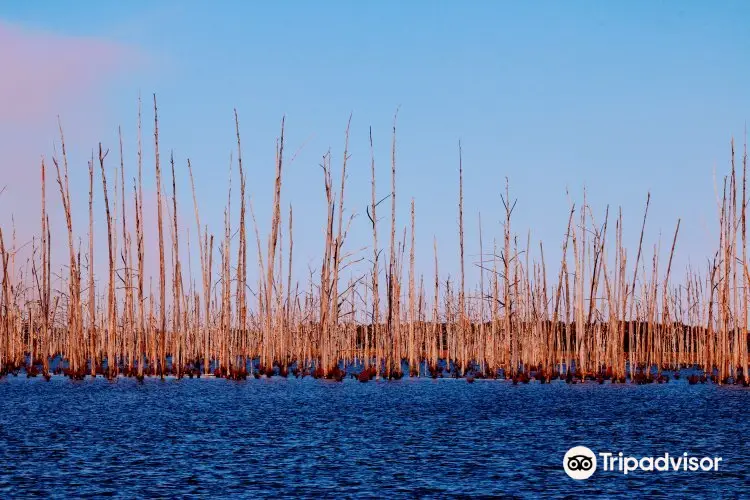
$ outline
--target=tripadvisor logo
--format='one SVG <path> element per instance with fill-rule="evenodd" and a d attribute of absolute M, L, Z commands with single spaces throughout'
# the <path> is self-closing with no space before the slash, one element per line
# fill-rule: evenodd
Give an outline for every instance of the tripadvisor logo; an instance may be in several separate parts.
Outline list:
<path fill-rule="evenodd" d="M 658 457 L 640 457 L 626 456 L 622 453 L 601 452 L 597 453 L 601 459 L 602 466 L 604 472 L 616 471 L 627 475 L 632 472 L 637 471 L 651 472 L 678 471 L 692 472 L 703 471 L 718 471 L 722 457 L 701 457 L 689 456 L 687 452 L 673 457 L 668 453 Z M 563 459 L 563 467 L 568 476 L 577 480 L 587 479 L 593 475 L 597 468 L 597 454 L 588 448 L 583 446 L 576 446 L 567 451 Z"/>
<path fill-rule="evenodd" d="M 589 448 L 582 446 L 577 446 L 570 449 L 565 455 L 563 461 L 563 467 L 568 476 L 577 480 L 583 480 L 588 478 L 596 471 L 597 463 L 596 456 Z"/>

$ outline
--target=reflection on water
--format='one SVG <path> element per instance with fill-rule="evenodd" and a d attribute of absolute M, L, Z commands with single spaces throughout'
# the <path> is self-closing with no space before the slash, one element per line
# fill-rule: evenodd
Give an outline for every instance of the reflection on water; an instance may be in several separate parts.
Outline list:
<path fill-rule="evenodd" d="M 523 496 L 596 494 L 738 496 L 750 491 L 750 390 L 706 384 L 691 387 L 683 380 L 663 385 L 534 384 L 514 386 L 508 382 L 485 381 L 405 379 L 397 382 L 376 382 L 262 379 L 238 382 L 216 379 L 145 381 L 142 385 L 131 379 L 71 381 L 58 376 L 49 381 L 9 377 L 0 382 L 0 497 L 121 495 L 126 497 L 193 495 L 245 496 L 266 495 L 330 496 L 336 493 L 351 495 L 425 496 L 507 494 Z M 588 481 L 571 480 L 562 469 L 563 454 L 574 445 L 638 456 L 688 453 L 724 457 L 719 472 L 615 473 L 598 470 Z"/>

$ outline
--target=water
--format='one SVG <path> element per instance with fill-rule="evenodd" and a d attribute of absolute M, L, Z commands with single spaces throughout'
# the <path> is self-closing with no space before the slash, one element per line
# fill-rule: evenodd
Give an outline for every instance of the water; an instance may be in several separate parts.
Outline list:
<path fill-rule="evenodd" d="M 663 385 L 532 384 L 514 386 L 506 381 L 405 379 L 397 382 L 376 382 L 263 379 L 238 382 L 216 379 L 135 381 L 130 379 L 72 381 L 58 376 L 49 381 L 10 377 L 0 381 L 0 497 L 56 496 L 243 496 L 397 496 L 510 495 L 522 497 L 589 495 L 740 497 L 750 491 L 750 391 L 737 387 L 720 387 L 712 384 L 689 386 L 682 380 Z M 600 461 L 597 472 L 587 481 L 574 481 L 562 469 L 563 454 L 574 445 L 636 456 L 669 455 L 722 456 L 718 472 L 604 472 Z"/>

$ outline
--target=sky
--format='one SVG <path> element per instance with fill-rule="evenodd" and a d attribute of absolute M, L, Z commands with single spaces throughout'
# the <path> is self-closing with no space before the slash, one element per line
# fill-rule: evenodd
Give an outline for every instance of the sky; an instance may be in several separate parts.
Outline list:
<path fill-rule="evenodd" d="M 667 254 L 678 218 L 681 222 L 674 267 L 678 276 L 689 262 L 701 267 L 718 246 L 716 188 L 730 169 L 730 139 L 734 137 L 741 158 L 749 109 L 750 4 L 743 1 L 400 2 L 396 1 L 256 2 L 38 1 L 0 4 L 0 190 L 0 223 L 7 229 L 9 213 L 15 218 L 21 244 L 38 226 L 39 161 L 43 155 L 48 163 L 59 144 L 58 116 L 63 127 L 70 161 L 75 232 L 87 242 L 88 160 L 100 141 L 109 150 L 108 169 L 118 165 L 118 126 L 122 131 L 127 185 L 131 193 L 136 168 L 138 97 L 143 99 L 144 176 L 153 179 L 153 93 L 158 98 L 160 147 L 164 166 L 173 151 L 177 173 L 180 221 L 196 237 L 186 160 L 192 160 L 202 221 L 220 239 L 232 155 L 236 159 L 233 109 L 238 110 L 248 185 L 262 235 L 267 235 L 272 207 L 275 146 L 284 116 L 287 158 L 282 191 L 282 214 L 294 209 L 295 274 L 303 282 L 310 268 L 319 272 L 326 214 L 321 159 L 330 148 L 337 185 L 348 118 L 351 114 L 349 173 L 345 197 L 347 216 L 355 214 L 346 247 L 369 258 L 372 233 L 364 210 L 370 199 L 369 129 L 373 134 L 379 198 L 389 194 L 392 129 L 396 110 L 398 234 L 409 224 L 409 203 L 416 201 L 417 268 L 431 279 L 434 236 L 440 252 L 441 274 L 458 274 L 458 188 L 459 140 L 462 148 L 466 250 L 471 280 L 475 280 L 481 212 L 485 253 L 502 233 L 502 194 L 508 177 L 512 198 L 518 199 L 511 226 L 524 246 L 529 233 L 535 257 L 543 240 L 548 267 L 559 256 L 571 200 L 581 205 L 584 193 L 598 223 L 622 207 L 627 247 L 635 254 L 646 195 L 652 193 L 644 247 L 649 251 L 661 240 L 662 255 Z M 56 185 L 49 181 L 48 193 L 61 245 L 65 237 Z M 380 241 L 386 244 L 389 233 L 389 203 L 381 205 Z M 233 224 L 236 220 L 238 183 L 235 164 L 233 180 Z M 147 193 L 151 216 L 155 211 L 153 180 Z M 148 216 L 150 245 L 153 249 L 153 218 Z M 94 233 L 107 231 L 99 215 Z M 101 187 L 94 198 L 101 215 Z"/>

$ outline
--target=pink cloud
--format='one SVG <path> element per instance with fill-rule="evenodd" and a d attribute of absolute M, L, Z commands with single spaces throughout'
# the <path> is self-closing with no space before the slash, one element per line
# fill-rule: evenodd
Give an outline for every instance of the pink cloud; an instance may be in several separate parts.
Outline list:
<path fill-rule="evenodd" d="M 54 34 L 26 30 L 0 21 L 0 67 L 4 76 L 0 81 L 0 107 L 3 120 L 28 123 L 40 118 L 47 119 L 50 114 L 56 114 L 60 106 L 71 100 L 84 97 L 94 88 L 102 84 L 120 70 L 137 62 L 135 50 L 101 39 L 63 36 Z"/>
<path fill-rule="evenodd" d="M 103 39 L 62 35 L 30 30 L 0 21 L 0 145 L 0 190 L 6 189 L 0 196 L 0 224 L 8 240 L 12 232 L 11 216 L 15 222 L 19 247 L 28 242 L 39 230 L 40 188 L 39 181 L 41 156 L 47 158 L 47 205 L 53 227 L 62 231 L 54 231 L 54 243 L 64 244 L 64 221 L 52 158 L 52 145 L 59 142 L 57 115 L 62 119 L 69 156 L 74 204 L 86 203 L 83 193 L 87 193 L 87 153 L 101 138 L 102 129 L 110 135 L 112 119 L 106 117 L 107 97 L 118 76 L 132 72 L 141 64 L 140 54 L 132 48 Z M 78 220 L 74 222 L 77 235 L 86 235 L 87 221 Z"/>

